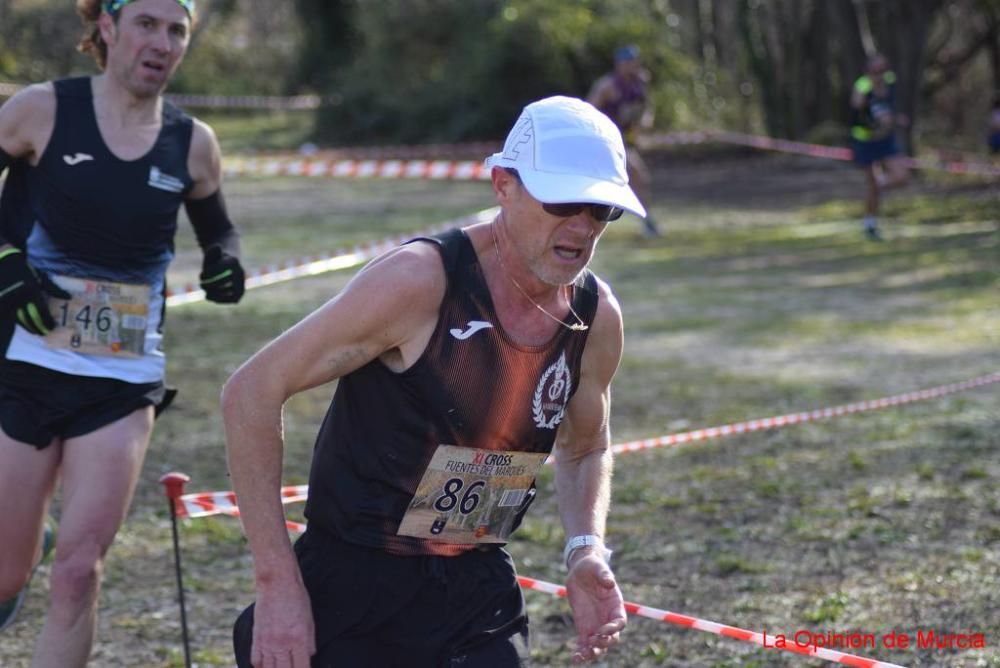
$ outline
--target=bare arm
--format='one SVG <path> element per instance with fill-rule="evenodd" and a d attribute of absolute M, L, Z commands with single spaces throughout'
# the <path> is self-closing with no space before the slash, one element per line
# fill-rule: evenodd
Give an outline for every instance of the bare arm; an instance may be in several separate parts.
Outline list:
<path fill-rule="evenodd" d="M 400 354 L 406 365 L 417 358 L 417 338 L 425 342 L 437 318 L 437 310 L 444 293 L 444 274 L 437 251 L 426 244 L 414 244 L 391 251 L 358 274 L 343 292 L 263 348 L 235 372 L 224 387 L 222 401 L 228 461 L 259 579 L 267 580 L 285 571 L 290 556 L 279 495 L 283 446 L 281 427 L 281 407 L 290 396 L 343 376 L 384 354 Z"/>
<path fill-rule="evenodd" d="M 863 79 L 858 79 L 852 88 L 850 99 L 850 104 L 852 109 L 859 110 L 863 108 L 866 104 L 866 100 L 867 94 L 870 90 L 870 83 L 866 83 Z"/>
<path fill-rule="evenodd" d="M 222 181 L 221 158 L 221 150 L 214 132 L 210 126 L 200 121 L 195 118 L 190 151 L 188 159 L 188 170 L 194 182 L 191 192 L 187 195 L 188 199 L 199 200 L 214 194 L 221 186 Z"/>
<path fill-rule="evenodd" d="M 314 649 L 311 612 L 287 533 L 279 494 L 284 446 L 280 416 L 284 402 L 295 394 L 343 376 L 378 357 L 405 366 L 417 359 L 436 322 L 437 310 L 444 293 L 445 277 L 438 252 L 427 244 L 418 243 L 397 249 L 374 261 L 353 279 L 343 292 L 262 349 L 233 374 L 223 390 L 222 401 L 228 463 L 254 562 L 258 594 L 253 655 L 262 661 L 291 653 L 296 657 L 294 666 L 308 666 L 308 657 L 298 653 Z"/>
<path fill-rule="evenodd" d="M 21 90 L 0 107 L 0 149 L 12 158 L 25 158 L 36 164 L 51 135 L 54 125 L 56 99 L 52 83 L 33 85 Z M 10 245 L 0 236 L 0 249 Z M 0 173 L 5 171 L 0 167 Z"/>
<path fill-rule="evenodd" d="M 612 76 L 606 75 L 597 80 L 593 85 L 588 95 L 587 101 L 595 107 L 603 112 L 611 103 L 615 95 L 615 89 Z"/>
<path fill-rule="evenodd" d="M 0 107 L 0 146 L 6 153 L 15 158 L 26 158 L 36 164 L 49 140 L 54 126 L 56 103 L 54 88 L 50 82 L 29 86 L 21 90 Z"/>
<path fill-rule="evenodd" d="M 610 484 L 612 469 L 609 426 L 610 408 L 610 383 L 620 361 L 623 344 L 622 321 L 618 304 L 606 285 L 601 284 L 601 296 L 597 313 L 584 355 L 580 383 L 558 435 L 556 453 L 556 485 L 561 518 L 567 537 L 590 534 L 603 538 L 610 499 Z M 626 620 L 621 594 L 610 569 L 598 551 L 592 548 L 580 548 L 571 555 L 567 587 L 578 633 L 575 660 L 582 661 L 596 658 L 617 641 Z"/>
<path fill-rule="evenodd" d="M 653 128 L 655 117 L 655 109 L 649 86 L 651 80 L 651 76 L 648 70 L 642 70 L 641 77 L 647 87 L 647 93 L 644 99 L 644 107 L 639 122 L 639 127 L 645 130 L 649 130 Z"/>

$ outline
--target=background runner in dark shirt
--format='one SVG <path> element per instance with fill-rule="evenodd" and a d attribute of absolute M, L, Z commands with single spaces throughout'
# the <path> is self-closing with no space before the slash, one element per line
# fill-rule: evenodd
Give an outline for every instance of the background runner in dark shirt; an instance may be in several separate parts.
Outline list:
<path fill-rule="evenodd" d="M 866 190 L 863 226 L 865 234 L 869 239 L 877 241 L 882 238 L 878 226 L 878 216 L 880 204 L 880 190 L 902 186 L 908 181 L 909 173 L 905 160 L 897 145 L 896 135 L 897 125 L 906 123 L 907 119 L 895 112 L 895 75 L 889 68 L 888 62 L 883 56 L 876 54 L 867 61 L 865 73 L 854 84 L 851 99 L 851 142 L 854 160 L 865 172 Z"/>
<path fill-rule="evenodd" d="M 611 118 L 619 128 L 624 136 L 627 153 L 627 164 L 630 184 L 648 210 L 651 193 L 651 177 L 650 172 L 637 146 L 639 132 L 653 126 L 653 105 L 648 93 L 650 74 L 641 64 L 639 48 L 633 45 L 621 46 L 615 51 L 613 71 L 599 78 L 593 85 L 588 95 L 588 101 Z M 644 236 L 659 237 L 659 230 L 649 210 L 642 219 Z"/>

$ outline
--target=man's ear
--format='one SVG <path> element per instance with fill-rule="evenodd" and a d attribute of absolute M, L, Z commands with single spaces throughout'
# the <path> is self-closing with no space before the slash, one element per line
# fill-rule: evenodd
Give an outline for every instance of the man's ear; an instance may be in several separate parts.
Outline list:
<path fill-rule="evenodd" d="M 113 18 L 106 12 L 102 11 L 97 21 L 97 25 L 100 31 L 101 36 L 105 44 L 110 46 L 116 41 L 117 33 L 117 26 Z"/>
<path fill-rule="evenodd" d="M 501 167 L 493 166 L 491 173 L 491 180 L 498 202 L 502 203 L 512 195 L 515 189 L 519 187 L 518 179 Z"/>

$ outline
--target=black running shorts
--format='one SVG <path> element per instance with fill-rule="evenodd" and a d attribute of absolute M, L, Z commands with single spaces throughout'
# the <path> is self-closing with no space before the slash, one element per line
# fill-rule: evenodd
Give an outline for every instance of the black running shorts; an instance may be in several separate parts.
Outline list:
<path fill-rule="evenodd" d="M 0 427 L 7 436 L 42 449 L 51 444 L 55 438 L 67 439 L 87 434 L 118 420 L 145 406 L 165 407 L 169 400 L 168 391 L 162 382 L 138 384 L 111 379 L 71 375 L 23 362 L 0 359 Z"/>
<path fill-rule="evenodd" d="M 304 581 L 311 598 L 315 626 L 317 652 L 311 663 L 312 668 L 395 668 L 514 668 L 527 665 L 528 652 L 527 616 L 511 558 L 503 549 L 475 550 L 457 557 L 419 556 L 396 556 L 377 549 L 357 546 L 311 529 L 296 542 L 295 548 Z M 239 668 L 250 668 L 254 606 L 250 606 L 238 617 L 234 629 L 235 655 Z"/>

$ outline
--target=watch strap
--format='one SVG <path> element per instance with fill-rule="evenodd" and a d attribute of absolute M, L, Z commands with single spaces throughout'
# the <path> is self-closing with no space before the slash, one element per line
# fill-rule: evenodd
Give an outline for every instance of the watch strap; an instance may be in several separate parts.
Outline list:
<path fill-rule="evenodd" d="M 566 569 L 569 570 L 569 563 L 573 553 L 578 549 L 586 547 L 591 547 L 595 549 L 596 553 L 602 557 L 606 563 L 610 563 L 610 559 L 612 551 L 605 546 L 601 537 L 593 534 L 586 534 L 574 536 L 568 539 L 563 552 L 563 562 Z"/>

